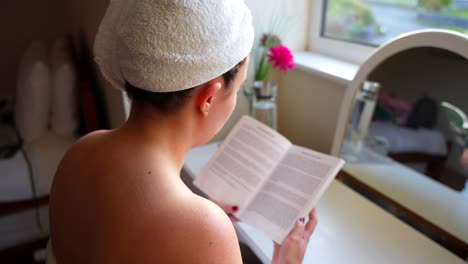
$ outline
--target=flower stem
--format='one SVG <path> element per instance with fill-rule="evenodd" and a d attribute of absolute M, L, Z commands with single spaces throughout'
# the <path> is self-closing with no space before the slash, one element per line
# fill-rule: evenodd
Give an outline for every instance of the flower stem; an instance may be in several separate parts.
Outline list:
<path fill-rule="evenodd" d="M 267 54 L 269 51 L 273 42 L 273 36 L 272 34 L 268 34 L 265 41 L 265 44 L 261 53 L 261 57 L 259 65 L 257 69 L 256 68 L 255 79 L 257 81 L 261 81 L 265 79 L 269 72 L 271 68 L 271 63 L 267 61 L 266 60 Z"/>

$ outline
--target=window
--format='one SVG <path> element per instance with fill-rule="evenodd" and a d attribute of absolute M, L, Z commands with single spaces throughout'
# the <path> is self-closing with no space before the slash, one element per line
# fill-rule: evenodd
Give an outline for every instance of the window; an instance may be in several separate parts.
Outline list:
<path fill-rule="evenodd" d="M 449 29 L 468 35 L 468 0 L 312 0 L 312 20 L 311 49 L 346 59 L 361 64 L 374 49 L 383 43 L 403 33 L 415 30 L 433 28 Z"/>

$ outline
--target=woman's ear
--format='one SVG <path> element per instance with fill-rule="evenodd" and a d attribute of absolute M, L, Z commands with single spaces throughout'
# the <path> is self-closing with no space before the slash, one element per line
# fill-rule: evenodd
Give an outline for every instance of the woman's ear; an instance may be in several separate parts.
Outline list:
<path fill-rule="evenodd" d="M 222 86 L 221 82 L 217 81 L 213 82 L 210 82 L 202 86 L 198 94 L 197 95 L 197 108 L 200 112 L 204 116 L 208 115 L 209 112 L 214 100 L 215 100 L 215 95 L 222 87 Z"/>

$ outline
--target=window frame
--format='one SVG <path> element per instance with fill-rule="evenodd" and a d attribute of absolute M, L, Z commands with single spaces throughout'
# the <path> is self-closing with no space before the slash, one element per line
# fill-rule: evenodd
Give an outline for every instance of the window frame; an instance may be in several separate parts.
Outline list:
<path fill-rule="evenodd" d="M 308 50 L 312 52 L 321 54 L 361 65 L 377 48 L 376 47 L 339 40 L 334 39 L 321 36 L 322 26 L 324 19 L 326 5 L 325 4 L 325 0 L 310 0 L 310 21 L 309 23 L 310 27 L 308 47 Z"/>

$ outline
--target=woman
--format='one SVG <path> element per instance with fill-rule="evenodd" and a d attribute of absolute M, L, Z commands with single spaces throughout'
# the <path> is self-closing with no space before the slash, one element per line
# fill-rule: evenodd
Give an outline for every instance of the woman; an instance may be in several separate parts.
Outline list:
<path fill-rule="evenodd" d="M 253 38 L 253 33 L 250 12 L 243 2 L 238 0 L 195 1 L 115 0 L 110 3 L 97 35 L 95 46 L 96 60 L 103 74 L 115 87 L 125 90 L 132 100 L 131 116 L 122 127 L 114 130 L 95 132 L 84 137 L 71 147 L 62 160 L 55 176 L 50 200 L 51 240 L 56 263 L 242 263 L 239 247 L 233 226 L 226 212 L 212 202 L 193 194 L 180 179 L 180 172 L 189 148 L 205 143 L 219 131 L 234 109 L 238 91 L 245 80 Z M 311 213 L 309 222 L 299 221 L 282 245 L 275 245 L 273 263 L 301 263 L 310 236 L 316 224 L 315 214 Z M 237 207 L 225 207 L 228 214 Z"/>

